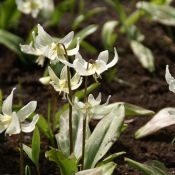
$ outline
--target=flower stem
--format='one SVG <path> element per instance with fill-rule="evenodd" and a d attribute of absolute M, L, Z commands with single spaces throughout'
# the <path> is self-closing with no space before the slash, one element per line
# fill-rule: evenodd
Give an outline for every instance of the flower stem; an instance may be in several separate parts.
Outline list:
<path fill-rule="evenodd" d="M 72 103 L 71 105 L 72 101 L 72 92 L 71 88 L 70 75 L 70 69 L 67 65 L 67 73 L 68 77 L 67 75 L 68 83 L 69 92 L 68 97 L 71 103 L 69 103 L 69 132 L 70 146 L 70 156 L 72 154 L 74 150 L 73 145 L 73 138 L 72 123 Z"/>
<path fill-rule="evenodd" d="M 36 168 L 37 172 L 37 175 L 40 175 L 39 164 Z"/>
<path fill-rule="evenodd" d="M 85 114 L 85 115 L 83 119 L 83 131 L 82 146 L 82 171 L 84 169 L 84 165 L 85 153 L 85 148 L 86 134 L 86 127 L 87 123 L 86 125 L 87 121 L 87 108 Z M 84 102 L 86 105 L 87 101 L 87 77 L 85 77 L 85 81 L 84 96 Z"/>
<path fill-rule="evenodd" d="M 20 148 L 20 175 L 24 175 L 24 158 L 23 145 L 23 134 L 24 133 L 20 132 L 20 144 L 19 142 Z"/>

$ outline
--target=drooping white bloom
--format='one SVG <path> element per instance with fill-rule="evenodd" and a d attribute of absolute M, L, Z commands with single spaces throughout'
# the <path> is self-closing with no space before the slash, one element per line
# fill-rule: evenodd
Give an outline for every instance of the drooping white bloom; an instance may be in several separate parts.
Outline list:
<path fill-rule="evenodd" d="M 61 72 L 60 77 L 59 79 L 54 72 L 49 66 L 48 70 L 49 68 L 49 74 L 52 81 L 50 83 L 54 88 L 57 91 L 61 93 L 61 92 L 68 93 L 69 93 L 68 83 L 67 76 L 68 78 L 67 73 L 67 66 L 64 66 Z M 70 81 L 71 83 L 71 89 L 74 90 L 76 89 L 81 85 L 82 81 L 82 77 L 80 77 L 80 75 L 76 73 L 71 79 Z"/>
<path fill-rule="evenodd" d="M 42 10 L 49 11 L 53 11 L 54 7 L 54 5 L 53 0 L 16 0 L 17 7 L 19 11 L 23 12 L 25 14 L 31 14 L 33 18 L 36 18 L 38 15 L 41 9 Z"/>
<path fill-rule="evenodd" d="M 169 86 L 169 90 L 175 93 L 175 80 L 172 76 L 169 71 L 169 67 L 167 64 L 166 69 L 165 78 Z"/>
<path fill-rule="evenodd" d="M 32 121 L 33 122 L 29 123 L 25 121 L 35 110 L 37 105 L 37 102 L 35 101 L 31 101 L 17 112 L 12 112 L 13 93 L 15 89 L 16 88 L 14 88 L 11 93 L 4 101 L 2 107 L 2 114 L 0 114 L 0 133 L 4 132 L 5 130 L 5 134 L 13 135 L 14 134 L 18 134 L 22 131 L 27 133 L 33 131 L 37 122 L 39 118 L 38 114 L 34 116 Z"/>
<path fill-rule="evenodd" d="M 77 40 L 77 44 L 75 48 L 71 49 L 69 49 L 69 47 L 71 43 L 74 36 L 74 32 L 73 31 L 67 34 L 64 38 L 60 39 L 57 39 L 52 37 L 47 33 L 44 30 L 42 26 L 38 24 L 38 32 L 36 36 L 34 32 L 33 33 L 33 42 L 32 42 L 28 45 L 19 45 L 21 46 L 21 50 L 25 53 L 31 54 L 39 56 L 38 60 L 36 61 L 41 65 L 43 65 L 44 61 L 44 57 L 47 57 L 51 62 L 52 63 L 58 63 L 59 61 L 66 65 L 70 66 L 70 67 L 74 66 L 70 63 L 69 63 L 66 57 L 66 55 L 68 56 L 72 56 L 77 54 L 79 50 L 79 39 Z"/>
<path fill-rule="evenodd" d="M 38 80 L 44 85 L 49 85 L 51 80 L 50 76 L 44 76 L 46 77 L 42 77 Z"/>
<path fill-rule="evenodd" d="M 92 62 L 89 62 L 85 61 L 79 53 L 77 54 L 75 59 L 73 63 L 75 69 L 77 73 L 83 76 L 95 75 L 100 76 L 100 74 L 112 67 L 117 63 L 118 59 L 118 55 L 116 49 L 114 49 L 114 53 L 115 53 L 114 57 L 112 61 L 108 63 L 109 55 L 108 51 L 106 50 L 100 53 L 97 59 Z"/>
<path fill-rule="evenodd" d="M 108 105 L 109 101 L 109 100 L 111 96 L 109 96 L 106 102 L 107 103 L 101 104 L 100 105 L 101 101 L 101 99 L 102 97 L 100 92 L 96 99 L 94 97 L 92 94 L 89 95 L 86 103 L 84 103 L 80 101 L 79 101 L 77 97 L 75 97 L 74 104 L 75 108 L 76 108 L 81 111 L 81 112 L 85 114 L 87 112 L 89 117 L 92 118 L 94 118 L 92 117 L 99 114 L 96 114 L 96 111 L 98 111 Z"/>

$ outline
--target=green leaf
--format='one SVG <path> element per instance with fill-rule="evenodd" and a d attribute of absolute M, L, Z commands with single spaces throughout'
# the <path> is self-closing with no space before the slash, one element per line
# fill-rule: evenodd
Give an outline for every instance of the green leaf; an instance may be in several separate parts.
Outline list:
<path fill-rule="evenodd" d="M 81 47 L 85 49 L 86 51 L 87 52 L 92 54 L 96 54 L 98 52 L 96 48 L 97 47 L 95 47 L 91 44 L 85 41 L 81 41 Z"/>
<path fill-rule="evenodd" d="M 173 1 L 171 0 L 151 0 L 152 3 L 160 5 L 165 4 L 169 4 Z"/>
<path fill-rule="evenodd" d="M 35 128 L 32 139 L 32 158 L 34 162 L 34 163 L 36 166 L 37 168 L 39 163 L 40 148 L 40 135 L 39 131 L 37 127 L 35 127 Z"/>
<path fill-rule="evenodd" d="M 123 151 L 121 152 L 120 152 L 112 154 L 103 160 L 101 160 L 103 161 L 99 163 L 101 164 L 105 164 L 111 162 L 118 157 L 127 153 Z"/>
<path fill-rule="evenodd" d="M 131 14 L 125 21 L 125 26 L 129 27 L 135 24 L 136 24 L 136 23 L 145 13 L 141 10 L 137 10 Z"/>
<path fill-rule="evenodd" d="M 60 126 L 58 125 L 60 118 L 61 114 L 65 112 L 68 108 L 69 106 L 68 102 L 67 104 L 66 104 L 61 108 L 62 109 L 58 111 L 55 117 L 54 124 L 54 128 L 58 128 Z M 94 83 L 90 85 L 87 89 L 87 94 L 89 94 L 99 87 L 100 83 Z M 75 96 L 78 97 L 79 100 L 83 98 L 84 98 L 84 89 L 82 90 L 80 90 L 75 93 Z"/>
<path fill-rule="evenodd" d="M 94 91 L 96 89 L 100 86 L 100 83 L 98 82 L 96 83 L 94 83 L 88 86 L 87 91 L 87 95 Z M 79 100 L 80 99 L 84 98 L 84 88 L 83 90 L 77 91 L 75 94 L 76 98 L 77 96 Z"/>
<path fill-rule="evenodd" d="M 99 122 L 93 132 L 89 138 L 86 143 L 85 157 L 85 161 L 84 165 L 85 169 L 91 168 L 95 167 L 95 166 L 98 162 L 107 152 L 118 138 L 120 134 L 123 123 L 124 117 L 125 117 L 124 110 L 124 106 L 122 105 L 118 106 L 116 106 L 112 111 Z"/>
<path fill-rule="evenodd" d="M 152 20 L 156 21 L 157 22 L 161 23 L 165 25 L 175 26 L 175 8 L 172 7 L 168 5 L 159 5 L 143 1 L 144 2 L 138 2 L 137 4 L 137 8 L 141 9 L 147 12 L 152 18 Z"/>
<path fill-rule="evenodd" d="M 118 25 L 118 21 L 114 20 L 115 21 L 109 21 L 105 23 L 102 29 L 102 39 L 103 45 L 105 49 L 112 49 L 117 37 L 117 34 L 115 33 L 113 33 L 116 26 Z"/>
<path fill-rule="evenodd" d="M 138 59 L 138 60 L 144 68 L 146 68 L 149 72 L 153 72 L 155 71 L 154 58 L 154 57 L 150 49 L 146 47 L 139 42 L 134 40 L 133 39 L 130 43 L 132 50 Z"/>
<path fill-rule="evenodd" d="M 32 148 L 31 148 L 28 146 L 24 144 L 23 145 L 23 150 L 27 155 L 32 162 L 34 163 L 32 155 Z"/>
<path fill-rule="evenodd" d="M 20 37 L 13 34 L 5 30 L 1 29 L 0 30 L 0 43 L 4 45 L 16 53 L 20 56 L 21 59 L 22 57 L 22 56 L 19 45 L 22 40 Z"/>
<path fill-rule="evenodd" d="M 97 108 L 95 111 L 95 115 L 91 118 L 98 120 L 102 119 L 103 117 L 111 112 L 111 110 L 117 106 L 124 105 L 125 109 L 125 116 L 127 117 L 141 115 L 153 115 L 154 113 L 153 111 L 145 109 L 139 106 L 134 105 L 129 103 L 123 102 L 115 102 L 117 103 L 113 103 L 106 106 L 102 106 L 102 108 Z"/>
<path fill-rule="evenodd" d="M 75 47 L 77 42 L 77 39 L 80 38 L 80 41 L 84 40 L 85 38 L 93 33 L 97 30 L 98 26 L 94 24 L 93 24 L 91 25 L 90 25 L 83 29 L 77 33 L 76 34 L 72 42 L 71 43 L 70 48 Z"/>
<path fill-rule="evenodd" d="M 46 152 L 46 157 L 51 161 L 55 162 L 59 167 L 61 171 L 61 175 L 71 175 L 75 174 L 78 170 L 77 166 L 77 162 L 75 158 L 73 157 L 71 157 L 67 158 L 62 152 L 58 151 L 55 149 L 51 149 L 51 150 Z"/>
<path fill-rule="evenodd" d="M 74 153 L 75 157 L 78 159 L 80 158 L 82 151 L 82 139 L 83 121 L 83 115 L 80 111 L 73 109 L 72 118 L 72 125 L 73 135 Z M 55 136 L 56 138 L 59 149 L 61 149 L 62 153 L 66 156 L 68 157 L 70 153 L 70 149 L 69 132 L 69 111 L 67 110 L 61 115 L 60 120 L 60 132 Z M 87 126 L 87 135 L 86 133 L 87 139 L 89 136 L 89 130 Z"/>
<path fill-rule="evenodd" d="M 136 131 L 135 136 L 136 139 L 145 137 L 146 136 L 150 135 L 164 128 L 175 124 L 175 119 L 174 112 L 175 114 L 175 108 L 172 108 L 169 107 L 165 108 L 159 111 L 154 117 L 138 130 Z M 172 112 L 173 114 L 171 114 Z"/>
<path fill-rule="evenodd" d="M 46 119 L 42 116 L 40 114 L 39 121 L 38 119 L 37 125 L 41 130 L 45 136 L 49 139 L 52 144 L 54 144 L 54 135 L 51 129 L 49 124 Z"/>
<path fill-rule="evenodd" d="M 75 175 L 112 175 L 113 172 L 116 166 L 116 164 L 112 162 L 106 164 L 104 164 L 96 168 L 90 169 L 85 170 L 77 172 Z"/>
<path fill-rule="evenodd" d="M 58 4 L 55 8 L 55 9 L 51 15 L 50 20 L 46 23 L 47 27 L 57 26 L 62 18 L 62 17 L 65 13 L 67 11 L 70 9 L 70 3 L 69 1 L 71 0 L 65 0 L 65 1 L 58 3 Z"/>
<path fill-rule="evenodd" d="M 129 165 L 143 173 L 143 175 L 170 175 L 170 173 L 168 173 L 168 171 L 164 164 L 158 161 L 150 161 L 149 163 L 145 164 L 140 163 L 128 158 L 125 158 L 125 160 Z"/>
<path fill-rule="evenodd" d="M 105 10 L 107 9 L 104 7 L 96 7 L 96 8 L 89 10 L 86 12 L 82 14 L 77 17 L 76 18 L 73 23 L 73 27 L 72 25 L 73 30 L 75 30 L 79 27 L 81 23 L 87 20 L 95 15 L 104 11 Z"/>
<path fill-rule="evenodd" d="M 10 27 L 16 27 L 20 17 L 20 12 L 17 10 L 15 0 L 5 0 L 5 1 L 0 3 L 0 28 L 6 29 Z"/>

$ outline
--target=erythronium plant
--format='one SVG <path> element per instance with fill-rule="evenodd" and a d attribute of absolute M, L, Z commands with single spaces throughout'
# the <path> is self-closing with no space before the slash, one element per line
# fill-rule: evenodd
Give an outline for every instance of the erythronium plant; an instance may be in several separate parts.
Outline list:
<path fill-rule="evenodd" d="M 40 81 L 46 85 L 51 84 L 54 88 L 54 90 L 60 93 L 66 94 L 68 105 L 65 106 L 63 112 L 60 112 L 59 117 L 59 130 L 55 137 L 58 145 L 58 149 L 53 148 L 45 153 L 48 159 L 57 163 L 60 169 L 62 175 L 70 175 L 74 174 L 79 175 L 89 174 L 94 175 L 111 175 L 113 172 L 116 165 L 113 160 L 124 152 L 114 154 L 104 159 L 103 158 L 113 144 L 118 138 L 123 129 L 123 124 L 126 110 L 126 115 L 133 115 L 138 114 L 143 115 L 152 113 L 151 111 L 129 104 L 120 102 L 111 104 L 108 104 L 109 98 L 107 99 L 106 103 L 101 104 L 101 93 L 95 98 L 91 93 L 88 97 L 87 77 L 92 76 L 96 79 L 99 78 L 103 72 L 116 65 L 118 59 L 118 55 L 116 49 L 114 49 L 114 58 L 110 62 L 108 51 L 106 50 L 100 53 L 97 60 L 84 60 L 78 52 L 79 50 L 79 40 L 77 40 L 76 46 L 73 50 L 69 48 L 74 34 L 72 31 L 62 39 L 56 39 L 47 34 L 42 27 L 38 24 L 38 33 L 36 36 L 33 32 L 33 41 L 28 45 L 21 45 L 21 51 L 39 56 L 39 62 L 42 63 L 46 56 L 50 60 L 50 64 L 63 64 L 63 67 L 59 76 L 56 71 L 52 69 L 52 65 L 48 66 L 48 76 L 41 78 Z M 83 93 L 84 100 L 80 101 L 79 96 L 74 95 L 73 91 L 78 89 L 82 84 L 84 78 L 84 95 Z M 100 120 L 95 129 L 91 132 L 89 128 L 89 122 L 95 119 Z M 69 58 L 75 56 L 74 61 Z M 75 72 L 73 78 L 70 74 Z"/>
<path fill-rule="evenodd" d="M 32 42 L 28 45 L 21 45 L 21 50 L 26 53 L 31 54 L 38 56 L 39 56 L 36 62 L 41 65 L 45 64 L 44 63 L 45 57 L 47 57 L 50 61 L 50 62 L 55 64 L 59 62 L 61 62 L 66 65 L 71 66 L 71 65 L 67 59 L 67 56 L 72 56 L 77 54 L 79 50 L 79 38 L 77 41 L 77 46 L 73 49 L 69 49 L 69 47 L 72 41 L 74 34 L 74 32 L 71 32 L 64 37 L 65 38 L 59 39 L 55 38 L 50 36 L 49 34 L 45 32 L 42 26 L 38 24 L 37 30 L 37 34 L 36 36 L 34 31 L 33 34 L 33 42 Z"/>
<path fill-rule="evenodd" d="M 11 91 L 11 92 L 9 96 L 5 99 L 2 105 L 2 114 L 0 114 L 0 133 L 1 133 L 5 131 L 5 134 L 8 134 L 9 136 L 19 134 L 20 138 L 20 175 L 24 175 L 24 165 L 23 150 L 22 146 L 23 140 L 23 133 L 28 133 L 32 132 L 35 128 L 35 126 L 39 118 L 38 114 L 36 114 L 33 118 L 32 122 L 26 122 L 26 119 L 35 111 L 37 104 L 37 102 L 36 101 L 32 101 L 23 107 L 18 111 L 17 112 L 12 110 L 13 100 L 13 95 L 15 88 Z"/>
<path fill-rule="evenodd" d="M 16 2 L 18 10 L 25 14 L 31 14 L 33 18 L 36 18 L 41 10 L 49 11 L 53 11 L 54 7 L 54 5 L 53 0 L 16 0 Z"/>

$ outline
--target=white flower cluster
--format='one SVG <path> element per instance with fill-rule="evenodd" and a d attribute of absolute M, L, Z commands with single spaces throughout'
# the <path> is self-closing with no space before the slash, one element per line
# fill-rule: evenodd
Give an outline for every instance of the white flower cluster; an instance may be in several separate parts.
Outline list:
<path fill-rule="evenodd" d="M 48 68 L 49 75 L 45 77 L 40 78 L 39 80 L 42 84 L 46 85 L 51 84 L 58 93 L 64 92 L 64 96 L 69 93 L 68 74 L 67 67 L 73 68 L 76 73 L 72 78 L 70 76 L 70 82 L 71 90 L 77 89 L 82 83 L 82 76 L 92 76 L 96 79 L 100 77 L 102 73 L 115 65 L 118 61 L 118 55 L 116 50 L 114 47 L 114 57 L 112 61 L 108 61 L 109 59 L 109 54 L 107 50 L 101 52 L 96 60 L 92 60 L 87 61 L 80 55 L 79 50 L 79 39 L 77 39 L 77 43 L 75 48 L 70 48 L 72 40 L 73 42 L 74 33 L 73 31 L 67 34 L 64 38 L 60 39 L 55 38 L 50 36 L 47 32 L 45 32 L 41 25 L 38 24 L 37 34 L 33 32 L 33 41 L 28 45 L 21 45 L 21 50 L 26 53 L 31 54 L 38 56 L 37 62 L 39 65 L 43 65 L 46 58 L 48 58 L 51 64 L 55 64 L 60 62 L 64 65 L 61 71 L 59 79 L 50 66 Z M 101 101 L 101 94 L 95 99 L 92 94 L 90 94 L 86 103 L 79 102 L 77 98 L 72 102 L 75 108 L 79 108 L 81 112 L 88 110 L 90 118 L 92 113 L 95 113 L 95 109 L 100 108 L 108 104 L 108 100 L 104 105 L 100 105 Z M 72 62 L 69 58 L 70 56 L 74 56 L 75 58 Z"/>
<path fill-rule="evenodd" d="M 21 132 L 23 132 L 27 133 L 32 132 L 35 128 L 35 126 L 39 118 L 38 114 L 35 115 L 30 123 L 25 120 L 35 111 L 37 104 L 37 102 L 36 101 L 32 101 L 30 102 L 18 111 L 16 112 L 12 110 L 13 98 L 13 93 L 15 89 L 15 87 L 11 92 L 11 93 L 4 101 L 2 105 L 2 114 L 0 114 L 0 133 L 4 132 L 5 130 L 5 134 L 11 135 L 18 134 Z"/>
<path fill-rule="evenodd" d="M 54 7 L 54 5 L 53 0 L 16 0 L 17 7 L 19 11 L 23 12 L 25 14 L 31 14 L 33 18 L 36 18 L 41 10 L 49 11 L 53 11 Z"/>

